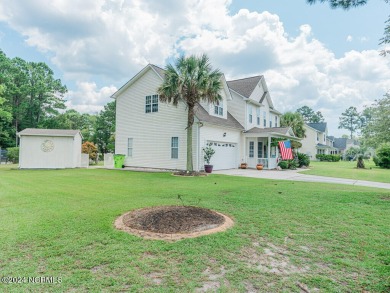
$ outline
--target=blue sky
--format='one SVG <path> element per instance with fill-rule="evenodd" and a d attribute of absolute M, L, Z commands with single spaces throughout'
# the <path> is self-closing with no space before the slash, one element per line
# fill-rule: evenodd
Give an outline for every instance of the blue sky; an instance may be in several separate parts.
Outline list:
<path fill-rule="evenodd" d="M 384 23 L 388 17 L 390 5 L 381 0 L 370 0 L 366 6 L 346 11 L 332 9 L 326 4 L 309 5 L 303 0 L 296 1 L 232 0 L 167 0 L 163 2 L 148 0 L 86 0 L 82 2 L 74 0 L 17 0 L 0 2 L 0 48 L 10 57 L 20 57 L 29 61 L 45 61 L 68 88 L 67 105 L 83 112 L 97 113 L 110 100 L 109 96 L 145 66 L 148 62 L 163 66 L 180 53 L 193 54 L 208 53 L 214 66 L 222 70 L 228 79 L 264 74 L 275 106 L 282 112 L 296 109 L 306 104 L 325 115 L 331 134 L 340 135 L 348 131 L 337 129 L 338 118 L 345 109 L 352 105 L 361 109 L 390 90 L 390 58 L 378 56 L 379 40 L 383 36 Z"/>

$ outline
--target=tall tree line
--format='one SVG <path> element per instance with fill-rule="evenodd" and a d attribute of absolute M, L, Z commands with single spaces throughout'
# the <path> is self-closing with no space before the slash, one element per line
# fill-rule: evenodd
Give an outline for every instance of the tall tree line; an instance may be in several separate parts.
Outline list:
<path fill-rule="evenodd" d="M 72 109 L 66 109 L 64 96 L 67 91 L 66 86 L 62 84 L 61 80 L 54 77 L 54 72 L 44 62 L 28 62 L 18 57 L 10 59 L 0 50 L 0 147 L 5 148 L 17 145 L 17 132 L 27 128 L 73 129 L 80 129 L 83 135 L 84 141 L 91 141 L 98 144 L 99 151 L 104 152 L 113 151 L 113 144 L 115 128 L 115 102 L 109 103 L 100 113 L 95 115 L 87 114 L 82 114 Z"/>

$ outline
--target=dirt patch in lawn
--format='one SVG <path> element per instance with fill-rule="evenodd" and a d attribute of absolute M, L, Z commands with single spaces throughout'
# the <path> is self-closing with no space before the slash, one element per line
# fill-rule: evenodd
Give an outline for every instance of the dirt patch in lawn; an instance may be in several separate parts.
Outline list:
<path fill-rule="evenodd" d="M 120 230 L 148 239 L 171 240 L 179 240 L 185 238 L 192 238 L 223 231 L 234 225 L 233 221 L 228 217 L 220 213 L 204 208 L 189 206 L 160 206 L 135 210 L 127 213 L 119 217 L 115 222 L 115 227 Z"/>

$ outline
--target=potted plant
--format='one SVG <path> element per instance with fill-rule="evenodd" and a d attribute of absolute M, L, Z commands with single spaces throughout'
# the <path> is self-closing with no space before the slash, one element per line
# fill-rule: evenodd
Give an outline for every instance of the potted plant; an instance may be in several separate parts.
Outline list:
<path fill-rule="evenodd" d="M 263 164 L 260 164 L 260 163 L 256 165 L 256 169 L 259 170 L 263 170 Z"/>
<path fill-rule="evenodd" d="M 212 157 L 215 153 L 215 150 L 210 146 L 206 146 L 208 147 L 203 148 L 204 154 L 204 160 L 207 164 L 204 165 L 205 172 L 207 173 L 211 173 L 213 168 L 213 165 L 210 165 L 210 161 Z"/>
<path fill-rule="evenodd" d="M 242 169 L 246 169 L 248 165 L 248 164 L 243 162 L 243 163 L 240 164 L 240 168 Z"/>

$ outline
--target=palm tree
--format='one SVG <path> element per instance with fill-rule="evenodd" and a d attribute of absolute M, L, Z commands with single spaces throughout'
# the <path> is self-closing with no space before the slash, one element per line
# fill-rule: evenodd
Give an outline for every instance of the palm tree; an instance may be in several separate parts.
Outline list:
<path fill-rule="evenodd" d="M 180 100 L 185 103 L 188 111 L 187 129 L 187 171 L 193 171 L 192 152 L 192 129 L 195 114 L 194 107 L 201 101 L 205 101 L 211 103 L 218 103 L 222 98 L 219 93 L 222 87 L 221 77 L 222 73 L 217 69 L 212 69 L 208 56 L 204 54 L 199 57 L 192 55 L 188 57 L 181 56 L 177 59 L 174 66 L 170 64 L 167 64 L 163 84 L 158 88 L 158 92 L 161 102 L 170 103 L 177 106 Z"/>
<path fill-rule="evenodd" d="M 281 120 L 281 126 L 287 127 L 291 127 L 295 135 L 299 138 L 304 138 L 305 134 L 304 122 L 303 118 L 301 114 L 296 112 L 295 113 L 291 112 L 287 112 L 282 115 Z"/>

